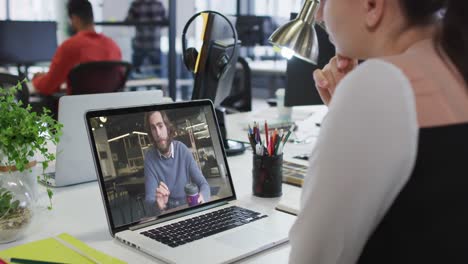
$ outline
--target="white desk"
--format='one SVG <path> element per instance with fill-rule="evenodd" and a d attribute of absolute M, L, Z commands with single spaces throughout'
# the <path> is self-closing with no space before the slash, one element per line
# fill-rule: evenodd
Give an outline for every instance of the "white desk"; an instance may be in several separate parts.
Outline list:
<path fill-rule="evenodd" d="M 290 137 L 290 141 L 296 140 L 296 143 L 289 142 L 284 149 L 284 159 L 293 162 L 305 165 L 309 165 L 307 161 L 292 158 L 297 155 L 310 154 L 320 130 L 320 127 L 315 124 L 320 123 L 327 112 L 327 107 L 323 105 L 314 105 L 312 106 L 303 106 L 293 107 L 292 116 L 292 120 L 297 124 L 298 128 Z M 234 140 L 248 143 L 247 132 L 248 123 L 252 126 L 253 121 L 260 122 L 262 130 L 263 128 L 264 121 L 270 122 L 276 119 L 278 113 L 276 107 L 270 107 L 257 112 L 248 112 L 229 115 L 226 115 L 226 121 L 227 137 Z"/>
<path fill-rule="evenodd" d="M 256 76 L 262 76 L 268 78 L 268 82 L 267 85 L 269 93 L 268 96 L 270 97 L 274 97 L 274 93 L 277 88 L 284 88 L 284 83 L 280 81 L 286 79 L 287 60 L 275 60 L 277 61 L 271 60 L 264 61 L 254 60 L 256 61 L 247 60 L 248 63 L 251 70 L 252 78 Z"/>
<path fill-rule="evenodd" d="M 130 87 L 147 86 L 160 86 L 167 87 L 169 84 L 169 80 L 166 78 L 150 78 L 146 79 L 139 79 L 127 80 L 125 87 L 130 88 Z M 179 86 L 192 86 L 193 84 L 193 79 L 177 79 L 176 81 L 176 85 Z"/>
<path fill-rule="evenodd" d="M 53 210 L 48 212 L 45 208 L 38 212 L 27 236 L 15 242 L 0 245 L 1 250 L 17 245 L 53 236 L 66 232 L 85 242 L 92 247 L 130 263 L 161 263 L 156 259 L 113 240 L 109 232 L 100 192 L 97 182 L 91 182 L 74 186 L 54 189 Z M 260 198 L 253 196 L 251 191 L 252 185 L 252 160 L 250 151 L 246 151 L 245 154 L 227 158 L 238 198 L 252 202 L 266 205 L 273 209 L 281 198 Z M 290 249 L 289 244 L 283 244 L 272 249 L 260 253 L 245 259 L 242 263 L 287 263 Z M 287 196 L 291 192 L 297 192 L 298 188 L 283 184 L 283 196 Z M 40 195 L 40 203 L 45 205 L 47 201 L 44 186 L 39 186 Z M 228 120 L 242 119 L 246 114 L 229 115 Z M 229 131 L 233 136 L 236 132 L 234 128 Z M 239 132 L 238 136 L 243 133 Z"/>
<path fill-rule="evenodd" d="M 252 72 L 252 74 L 272 74 L 285 75 L 286 73 L 287 64 L 287 60 L 278 60 L 274 61 L 272 60 L 264 61 L 254 60 L 256 61 L 249 60 L 247 61 Z"/>

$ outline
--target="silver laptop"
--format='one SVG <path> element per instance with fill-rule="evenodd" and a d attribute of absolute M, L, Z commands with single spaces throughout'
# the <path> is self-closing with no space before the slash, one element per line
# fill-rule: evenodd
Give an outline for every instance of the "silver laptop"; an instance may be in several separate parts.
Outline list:
<path fill-rule="evenodd" d="M 47 174 L 44 184 L 57 187 L 93 181 L 97 179 L 87 135 L 85 123 L 83 121 L 83 117 L 86 112 L 91 109 L 129 106 L 159 103 L 163 101 L 163 93 L 159 90 L 148 91 L 128 92 L 64 96 L 60 98 L 59 104 L 58 121 L 63 124 L 62 135 L 56 149 L 56 161 L 55 172 Z M 105 124 L 105 120 L 101 119 L 98 124 Z"/>
<path fill-rule="evenodd" d="M 202 100 L 188 102 L 115 109 L 91 111 L 86 114 L 87 126 L 110 232 L 118 241 L 168 263 L 224 263 L 236 261 L 253 254 L 287 241 L 288 232 L 296 217 L 250 202 L 243 202 L 237 199 L 211 101 Z M 101 126 L 100 119 L 107 119 L 106 123 Z M 207 162 L 207 156 L 216 162 Z"/>

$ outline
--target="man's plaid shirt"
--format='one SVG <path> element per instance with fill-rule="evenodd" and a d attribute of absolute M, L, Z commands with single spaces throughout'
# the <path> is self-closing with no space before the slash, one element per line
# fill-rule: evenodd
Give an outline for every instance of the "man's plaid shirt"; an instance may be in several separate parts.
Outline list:
<path fill-rule="evenodd" d="M 161 21 L 165 19 L 165 9 L 161 2 L 157 0 L 134 0 L 131 5 L 126 20 L 133 22 L 154 22 Z M 159 50 L 160 44 L 161 31 L 159 26 L 136 26 L 136 34 L 133 40 L 133 49 L 150 50 Z"/>

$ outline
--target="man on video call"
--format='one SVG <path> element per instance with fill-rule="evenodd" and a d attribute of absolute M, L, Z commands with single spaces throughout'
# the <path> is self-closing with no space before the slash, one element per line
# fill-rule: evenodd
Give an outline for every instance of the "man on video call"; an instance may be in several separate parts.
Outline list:
<path fill-rule="evenodd" d="M 145 123 L 149 137 L 154 146 L 146 153 L 144 165 L 145 183 L 145 198 L 146 202 L 153 205 L 156 203 L 155 208 L 159 212 L 186 204 L 185 185 L 190 182 L 194 183 L 198 186 L 199 192 L 198 204 L 209 201 L 210 195 L 210 188 L 205 178 L 202 174 L 189 149 L 181 142 L 173 139 L 174 133 L 174 129 L 167 116 L 164 111 L 155 111 L 146 114 L 145 119 Z"/>

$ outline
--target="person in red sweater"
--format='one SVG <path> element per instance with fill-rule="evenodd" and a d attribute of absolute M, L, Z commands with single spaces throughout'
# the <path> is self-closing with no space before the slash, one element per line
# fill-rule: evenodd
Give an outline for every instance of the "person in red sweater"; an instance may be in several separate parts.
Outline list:
<path fill-rule="evenodd" d="M 73 67 L 81 63 L 93 61 L 118 60 L 122 58 L 120 49 L 112 39 L 96 32 L 94 26 L 94 20 L 92 7 L 89 1 L 85 0 L 69 0 L 67 5 L 68 13 L 71 23 L 72 28 L 78 33 L 62 43 L 58 48 L 53 58 L 48 73 L 39 73 L 34 76 L 32 82 L 39 94 L 50 95 L 59 91 L 62 83 L 66 82 L 68 74 Z M 67 94 L 71 94 L 72 89 L 67 81 L 67 84 Z"/>

